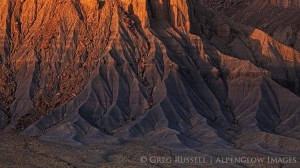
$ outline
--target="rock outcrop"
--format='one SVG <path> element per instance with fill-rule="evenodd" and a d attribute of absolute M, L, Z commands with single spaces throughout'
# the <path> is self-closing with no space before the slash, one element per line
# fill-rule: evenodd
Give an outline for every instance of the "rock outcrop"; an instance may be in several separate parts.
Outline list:
<path fill-rule="evenodd" d="M 222 146 L 229 146 L 235 143 L 241 149 L 262 151 L 289 152 L 299 151 L 299 147 L 291 149 L 291 140 L 299 141 L 300 88 L 299 83 L 300 75 L 300 52 L 275 40 L 262 31 L 238 24 L 208 9 L 196 0 L 172 0 L 168 1 L 158 0 L 115 0 L 107 1 L 85 0 L 76 1 L 70 0 L 51 1 L 47 0 L 5 0 L 0 2 L 0 14 L 1 37 L 0 46 L 1 70 L 0 109 L 1 125 L 6 130 L 10 129 L 46 140 L 76 145 L 83 144 L 100 139 L 121 138 L 125 139 L 144 138 L 159 142 L 166 147 L 188 147 L 196 150 L 201 148 L 203 144 Z M 280 147 L 265 148 L 274 144 L 269 139 L 280 142 Z"/>

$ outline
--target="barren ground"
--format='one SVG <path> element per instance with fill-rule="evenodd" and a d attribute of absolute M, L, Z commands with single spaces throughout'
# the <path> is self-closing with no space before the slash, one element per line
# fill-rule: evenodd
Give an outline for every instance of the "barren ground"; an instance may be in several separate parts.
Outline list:
<path fill-rule="evenodd" d="M 11 134 L 13 133 L 2 133 L 0 140 L 0 167 L 10 168 L 11 167 L 21 167 L 25 168 L 40 167 L 78 167 L 82 168 L 103 167 L 254 167 L 299 167 L 299 162 L 294 164 L 272 164 L 268 163 L 262 164 L 250 164 L 246 165 L 240 164 L 216 164 L 216 157 L 223 157 L 228 156 L 239 157 L 243 156 L 250 157 L 274 157 L 280 155 L 273 153 L 269 155 L 264 155 L 249 151 L 244 151 L 241 154 L 238 149 L 225 150 L 220 148 L 221 149 L 205 150 L 198 152 L 187 150 L 181 150 L 161 148 L 158 144 L 143 142 L 138 140 L 129 142 L 125 141 L 119 144 L 106 144 L 102 143 L 98 144 L 94 144 L 87 146 L 70 146 L 53 143 L 32 138 L 26 136 Z M 210 156 L 213 162 L 214 163 L 203 164 L 173 163 L 176 162 L 172 159 L 170 164 L 168 160 L 162 160 L 169 157 L 174 158 L 179 156 L 188 157 L 203 157 L 210 163 Z M 143 164 L 140 160 L 143 156 L 148 159 Z M 162 163 L 153 163 L 155 162 L 159 162 L 157 158 L 160 158 Z M 150 158 L 152 158 L 152 163 L 150 163 Z M 232 152 L 236 152 L 236 154 L 232 154 Z"/>

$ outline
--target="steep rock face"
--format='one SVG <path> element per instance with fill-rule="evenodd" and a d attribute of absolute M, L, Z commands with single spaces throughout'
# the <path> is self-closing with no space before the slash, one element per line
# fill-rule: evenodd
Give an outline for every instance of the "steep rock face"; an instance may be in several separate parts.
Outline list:
<path fill-rule="evenodd" d="M 127 13 L 136 15 L 136 19 L 139 21 L 143 28 L 144 27 L 149 27 L 150 22 L 149 17 L 149 13 L 148 1 L 146 0 L 121 0 L 122 7 Z"/>
<path fill-rule="evenodd" d="M 266 32 L 274 38 L 284 44 L 294 48 L 300 52 L 300 41 L 299 37 L 300 27 L 300 18 L 299 1 L 297 0 L 292 1 L 290 0 L 251 0 L 236 0 L 232 1 L 214 0 L 203 0 L 202 3 L 230 17 L 239 22 L 262 30 Z"/>
<path fill-rule="evenodd" d="M 1 125 L 8 129 L 12 129 L 47 140 L 70 144 L 84 144 L 96 139 L 129 138 L 127 139 L 146 137 L 167 146 L 188 147 L 199 150 L 203 144 L 227 146 L 228 142 L 237 144 L 243 148 L 245 139 L 252 143 L 254 141 L 249 135 L 257 134 L 260 140 L 259 145 L 263 146 L 272 144 L 264 138 L 267 137 L 283 142 L 282 149 L 272 148 L 273 151 L 290 151 L 290 138 L 298 142 L 299 136 L 299 73 L 300 55 L 298 51 L 279 43 L 263 32 L 259 30 L 240 25 L 208 9 L 197 0 L 143 1 L 130 0 L 96 1 L 79 1 L 63 0 L 58 2 L 26 0 L 22 2 L 18 1 L 1 1 L 2 12 L 0 23 L 4 23 L 1 32 L 1 70 L 1 84 L 5 89 L 1 90 L 1 100 L 5 100 L 0 109 Z M 247 148 L 262 150 L 254 144 L 249 144 Z M 297 145 L 295 151 L 300 151 Z"/>
<path fill-rule="evenodd" d="M 90 71 L 86 68 L 95 66 L 89 63 L 97 60 L 98 58 L 88 57 L 94 53 L 103 53 L 110 42 L 110 38 L 114 35 L 114 27 L 110 28 L 106 23 L 110 23 L 117 24 L 116 9 L 110 2 L 100 10 L 94 1 L 67 1 L 59 3 L 48 1 L 26 1 L 21 3 L 20 1 L 8 1 L 6 6 L 8 13 L 11 8 L 18 9 L 12 15 L 14 19 L 6 18 L 12 22 L 8 24 L 6 30 L 8 32 L 6 36 L 10 37 L 12 43 L 10 47 L 3 46 L 6 50 L 10 50 L 9 54 L 9 58 L 5 63 L 14 66 L 9 70 L 14 71 L 14 75 L 10 74 L 10 77 L 13 77 L 16 84 L 14 96 L 15 100 L 10 108 L 14 118 L 18 118 L 24 114 L 28 114 L 24 122 L 28 122 L 33 121 L 39 118 L 48 110 L 52 109 L 59 104 L 67 101 L 81 90 L 87 80 L 85 76 Z M 88 32 L 87 29 L 92 29 L 103 30 L 104 33 L 92 32 Z M 32 15 L 32 11 L 36 11 L 32 17 L 26 17 Z M 20 10 L 21 8 L 35 10 Z M 29 112 L 34 109 L 33 115 Z M 93 47 L 98 44 L 100 47 Z M 23 12 L 16 13 L 18 10 Z M 3 99 L 9 100 L 7 97 Z"/>

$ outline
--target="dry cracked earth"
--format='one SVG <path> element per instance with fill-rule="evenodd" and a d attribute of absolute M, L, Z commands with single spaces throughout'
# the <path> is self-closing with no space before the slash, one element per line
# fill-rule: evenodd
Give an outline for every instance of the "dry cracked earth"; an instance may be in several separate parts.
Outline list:
<path fill-rule="evenodd" d="M 299 0 L 234 0 L 228 1 L 218 0 L 17 0 L 0 0 L 0 166 L 1 167 L 125 167 L 196 167 L 299 167 L 300 143 L 300 36 L 299 31 L 300 5 Z M 291 157 L 293 163 L 277 163 L 195 164 L 176 164 L 172 159 L 177 156 L 209 158 L 209 162 L 216 161 L 220 157 Z"/>

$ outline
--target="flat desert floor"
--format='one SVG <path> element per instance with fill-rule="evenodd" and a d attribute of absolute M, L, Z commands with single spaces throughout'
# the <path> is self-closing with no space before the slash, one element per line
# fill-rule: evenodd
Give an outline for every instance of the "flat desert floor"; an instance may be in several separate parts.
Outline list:
<path fill-rule="evenodd" d="M 207 150 L 208 152 L 193 151 L 188 149 L 184 150 L 168 149 L 153 143 L 136 140 L 137 141 L 125 141 L 119 144 L 97 143 L 86 146 L 70 146 L 39 140 L 36 138 L 8 133 L 2 134 L 0 140 L 0 167 L 7 168 L 14 167 L 31 168 L 38 167 L 65 168 L 70 167 L 87 168 L 102 167 L 112 167 L 116 168 L 121 167 L 190 167 L 245 167 L 298 167 L 300 166 L 299 162 L 290 164 L 273 164 L 269 163 L 265 159 L 264 163 L 247 164 L 237 163 L 234 164 L 225 162 L 223 156 L 239 157 L 240 153 L 239 150 L 233 149 L 224 150 L 224 149 Z M 252 151 L 246 151 L 244 156 L 248 156 L 249 162 L 257 162 L 257 160 L 253 160 L 253 158 L 262 158 L 266 159 L 269 157 Z M 236 150 L 236 155 L 234 156 L 235 150 Z"/>

